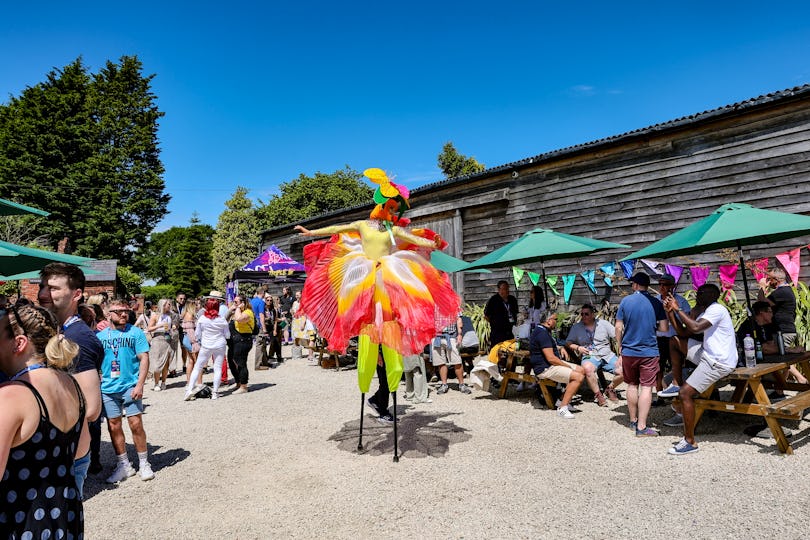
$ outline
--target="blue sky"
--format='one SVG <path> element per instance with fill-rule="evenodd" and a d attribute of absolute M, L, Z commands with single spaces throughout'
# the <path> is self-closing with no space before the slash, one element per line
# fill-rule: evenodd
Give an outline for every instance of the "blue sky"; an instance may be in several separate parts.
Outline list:
<path fill-rule="evenodd" d="M 304 2 L 48 2 L 16 2 L 3 8 L 0 35 L 0 102 L 43 80 L 50 69 L 62 67 L 81 55 L 92 72 L 123 55 L 137 55 L 150 75 L 164 116 L 159 131 L 167 190 L 172 196 L 169 212 L 157 229 L 187 224 L 194 211 L 213 226 L 237 185 L 247 186 L 253 199 L 269 200 L 279 184 L 303 173 L 330 172 L 348 165 L 357 170 L 374 166 L 383 168 L 411 188 L 441 179 L 435 159 L 446 141 L 490 167 L 810 82 L 810 5 L 806 3 L 767 5 L 757 2 L 577 2 L 516 1 Z"/>

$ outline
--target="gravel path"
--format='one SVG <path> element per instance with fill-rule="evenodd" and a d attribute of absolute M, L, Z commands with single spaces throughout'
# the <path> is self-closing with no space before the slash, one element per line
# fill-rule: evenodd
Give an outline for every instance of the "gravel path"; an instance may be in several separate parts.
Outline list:
<path fill-rule="evenodd" d="M 567 421 L 540 407 L 527 393 L 502 400 L 476 389 L 471 396 L 452 390 L 444 396 L 431 392 L 432 403 L 412 405 L 399 397 L 401 462 L 392 463 L 393 429 L 365 415 L 365 453 L 356 453 L 360 400 L 354 371 L 325 370 L 294 359 L 273 370 L 250 373 L 251 393 L 218 399 L 184 402 L 182 378 L 171 379 L 166 392 L 146 391 L 147 414 L 143 417 L 156 479 L 144 483 L 136 476 L 114 487 L 103 483 L 115 462 L 108 434 L 103 428 L 102 453 L 105 471 L 89 478 L 85 490 L 86 536 L 91 539 L 138 538 L 405 538 L 623 538 L 661 536 L 665 538 L 803 538 L 810 527 L 810 482 L 806 481 L 810 458 L 810 423 L 801 421 L 793 439 L 796 455 L 780 456 L 772 439 L 752 439 L 741 432 L 754 419 L 727 415 L 703 418 L 698 430 L 699 453 L 675 458 L 665 452 L 679 436 L 678 429 L 659 426 L 670 414 L 668 408 L 654 408 L 651 420 L 663 430 L 660 438 L 636 439 L 628 428 L 625 402 L 602 409 L 585 402 L 574 420 Z M 129 458 L 137 460 L 127 427 Z"/>

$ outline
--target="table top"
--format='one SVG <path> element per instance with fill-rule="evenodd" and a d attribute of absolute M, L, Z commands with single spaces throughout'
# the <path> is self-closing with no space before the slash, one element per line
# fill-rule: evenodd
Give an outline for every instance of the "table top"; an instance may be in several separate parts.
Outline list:
<path fill-rule="evenodd" d="M 760 378 L 765 375 L 786 369 L 791 365 L 803 362 L 810 360 L 810 352 L 781 355 L 766 355 L 767 362 L 758 363 L 755 367 L 750 368 L 744 367 L 737 368 L 726 378 L 736 380 L 745 380 L 755 378 Z"/>

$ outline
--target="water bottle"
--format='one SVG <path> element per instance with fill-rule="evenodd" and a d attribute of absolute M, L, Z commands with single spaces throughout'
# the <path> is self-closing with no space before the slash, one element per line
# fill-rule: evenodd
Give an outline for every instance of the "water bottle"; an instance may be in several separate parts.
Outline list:
<path fill-rule="evenodd" d="M 778 331 L 776 337 L 776 342 L 778 347 L 778 351 L 780 356 L 784 356 L 785 354 L 785 348 L 783 335 L 781 331 Z"/>
<path fill-rule="evenodd" d="M 747 333 L 743 341 L 745 361 L 745 365 L 747 368 L 756 367 L 755 350 L 755 346 L 754 339 Z"/>
<path fill-rule="evenodd" d="M 755 340 L 755 357 L 757 362 L 762 362 L 763 360 L 763 354 L 762 345 L 760 341 L 759 340 Z"/>

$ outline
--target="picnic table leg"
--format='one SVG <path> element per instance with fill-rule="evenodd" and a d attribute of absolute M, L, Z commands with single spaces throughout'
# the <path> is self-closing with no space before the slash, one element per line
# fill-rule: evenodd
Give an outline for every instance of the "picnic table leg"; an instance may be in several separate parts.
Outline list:
<path fill-rule="evenodd" d="M 554 410 L 554 401 L 548 387 L 544 384 L 543 384 L 538 380 L 546 405 L 550 410 Z"/>
<path fill-rule="evenodd" d="M 359 439 L 357 448 L 358 452 L 363 450 L 362 440 L 363 428 L 364 414 L 365 394 L 361 392 L 361 405 L 360 418 Z"/>
<path fill-rule="evenodd" d="M 499 392 L 499 398 L 504 398 L 507 392 L 509 380 L 508 375 L 505 375 L 501 382 L 501 386 Z"/>
<path fill-rule="evenodd" d="M 781 425 L 777 419 L 770 416 L 765 411 L 764 419 L 772 433 L 777 443 L 777 446 L 780 451 L 789 455 L 793 455 L 793 450 L 785 435 Z M 762 405 L 770 405 L 770 400 L 764 387 L 760 381 L 750 381 L 751 389 L 757 402 Z"/>

